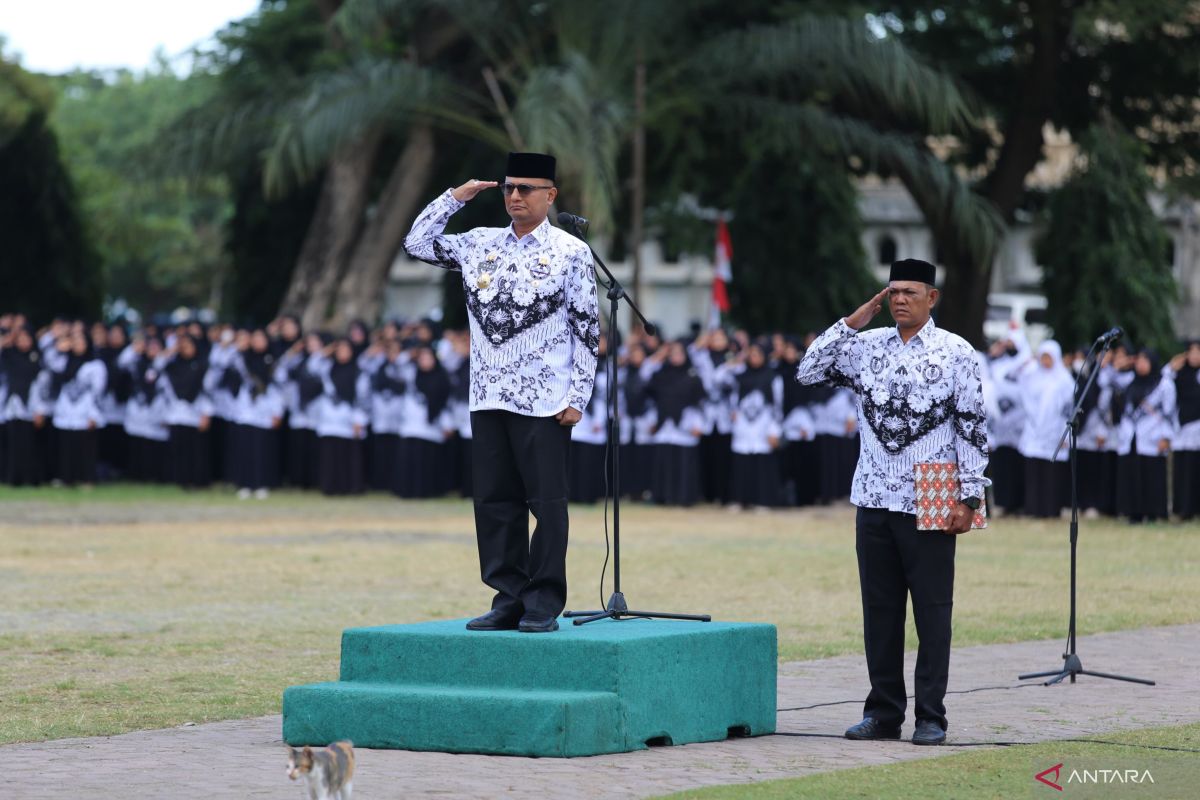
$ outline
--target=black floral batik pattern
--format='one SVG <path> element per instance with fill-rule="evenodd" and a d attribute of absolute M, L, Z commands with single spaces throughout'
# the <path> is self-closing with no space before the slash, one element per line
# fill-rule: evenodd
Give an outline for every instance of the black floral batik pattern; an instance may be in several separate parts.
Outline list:
<path fill-rule="evenodd" d="M 511 228 L 478 228 L 463 234 L 447 235 L 442 233 L 451 215 L 463 206 L 446 191 L 420 214 L 404 244 L 410 256 L 462 274 L 471 332 L 470 410 L 501 409 L 532 416 L 549 416 L 569 405 L 581 410 L 587 407 L 593 389 L 599 334 L 599 322 L 591 253 L 584 243 L 546 222 L 519 240 Z"/>
<path fill-rule="evenodd" d="M 960 337 L 937 328 L 932 320 L 905 344 L 895 328 L 856 332 L 841 320 L 815 340 L 798 368 L 797 379 L 805 384 L 824 383 L 852 388 L 857 396 L 861 449 L 850 500 L 860 506 L 914 513 L 914 468 L 917 463 L 946 462 L 958 464 L 963 496 L 981 496 L 989 482 L 983 476 L 988 460 L 987 424 L 979 363 L 972 348 Z"/>

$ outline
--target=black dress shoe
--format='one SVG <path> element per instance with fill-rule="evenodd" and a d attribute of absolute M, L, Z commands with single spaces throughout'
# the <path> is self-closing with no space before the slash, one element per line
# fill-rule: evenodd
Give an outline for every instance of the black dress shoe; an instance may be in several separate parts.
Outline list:
<path fill-rule="evenodd" d="M 528 615 L 521 618 L 518 627 L 521 632 L 534 633 L 545 633 L 557 631 L 559 627 L 558 621 L 556 617 L 540 617 L 526 614 Z"/>
<path fill-rule="evenodd" d="M 936 721 L 930 720 L 917 720 L 916 724 L 916 728 L 911 740 L 914 745 L 920 745 L 927 746 L 944 744 L 946 737 L 946 733 Z"/>
<path fill-rule="evenodd" d="M 517 628 L 520 615 L 508 609 L 494 609 L 469 621 L 466 625 L 467 630 L 482 631 L 513 630 Z"/>
<path fill-rule="evenodd" d="M 866 717 L 859 723 L 846 730 L 845 738 L 855 740 L 899 740 L 901 731 L 899 727 L 890 728 L 884 727 L 877 719 L 870 717 Z"/>

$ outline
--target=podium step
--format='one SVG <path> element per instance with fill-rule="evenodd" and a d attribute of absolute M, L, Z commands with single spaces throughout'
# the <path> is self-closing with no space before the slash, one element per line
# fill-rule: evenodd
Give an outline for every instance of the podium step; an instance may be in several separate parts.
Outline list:
<path fill-rule="evenodd" d="M 620 735 L 621 702 L 614 693 L 550 690 L 468 688 L 431 685 L 409 685 L 338 682 L 288 688 L 284 694 L 284 740 L 291 743 L 324 744 L 346 738 L 359 747 L 515 755 L 564 757 L 625 751 Z"/>
<path fill-rule="evenodd" d="M 351 629 L 343 631 L 340 682 L 288 688 L 283 697 L 284 739 L 291 744 L 323 745 L 345 737 L 363 747 L 542 756 L 575 756 L 645 749 L 649 743 L 672 744 L 721 740 L 730 735 L 763 735 L 775 731 L 776 669 L 776 632 L 773 625 L 633 619 L 575 626 L 561 619 L 562 630 L 548 634 L 467 631 L 463 620 Z"/>

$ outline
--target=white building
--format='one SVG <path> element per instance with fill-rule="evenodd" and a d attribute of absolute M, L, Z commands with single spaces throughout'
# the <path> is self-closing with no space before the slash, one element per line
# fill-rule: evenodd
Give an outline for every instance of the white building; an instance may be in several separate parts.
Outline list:
<path fill-rule="evenodd" d="M 676 262 L 665 261 L 657 244 L 650 241 L 643 246 L 641 290 L 634 292 L 631 261 L 608 263 L 650 320 L 659 324 L 666 335 L 684 334 L 692 323 L 708 319 L 713 265 L 711 256 L 686 256 Z M 862 243 L 879 280 L 886 280 L 890 263 L 895 259 L 916 258 L 938 263 L 932 236 L 911 196 L 901 183 L 868 179 L 860 182 L 859 207 L 863 222 Z M 1150 201 L 1171 237 L 1170 260 L 1182 293 L 1176 309 L 1176 327 L 1181 336 L 1200 336 L 1200 202 L 1189 198 L 1168 201 L 1164 195 L 1153 195 Z M 388 315 L 408 318 L 440 313 L 443 271 L 409 259 L 402 253 L 393 265 L 386 290 L 385 311 Z M 997 256 L 991 287 L 992 292 L 1039 293 L 1041 270 L 1034 257 L 1034 245 L 1038 230 L 1031 220 L 1019 218 L 1010 228 Z M 1063 180 L 1068 146 L 1059 141 L 1053 146 L 1057 153 L 1041 165 L 1030 181 L 1031 185 L 1052 185 Z M 734 282 L 737 278 L 737 245 L 734 241 Z M 601 315 L 607 314 L 607 302 L 601 290 Z M 630 317 L 624 312 L 620 328 L 627 329 Z M 603 257 L 603 245 L 596 247 Z"/>

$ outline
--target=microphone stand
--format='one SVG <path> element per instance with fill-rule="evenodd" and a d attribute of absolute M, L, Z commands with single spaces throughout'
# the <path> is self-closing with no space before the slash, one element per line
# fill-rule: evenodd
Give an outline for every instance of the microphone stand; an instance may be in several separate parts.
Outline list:
<path fill-rule="evenodd" d="M 613 503 L 613 568 L 614 590 L 604 610 L 582 611 L 565 611 L 564 617 L 573 618 L 573 624 L 577 626 L 604 619 L 653 618 L 707 622 L 711 621 L 711 616 L 630 610 L 621 588 L 620 555 L 620 425 L 617 357 L 618 353 L 617 324 L 619 302 L 623 299 L 648 331 L 652 333 L 654 329 L 604 262 L 587 241 L 575 220 L 570 220 L 571 233 L 588 245 L 595 263 L 608 279 L 607 296 L 609 303 L 608 349 L 607 371 L 609 394 L 606 410 L 608 418 L 608 436 L 613 455 L 611 466 L 611 495 Z"/>
<path fill-rule="evenodd" d="M 1064 444 L 1069 440 L 1070 482 L 1071 488 L 1070 545 L 1070 607 L 1067 650 L 1063 655 L 1064 663 L 1061 669 L 1019 675 L 1018 680 L 1048 678 L 1042 684 L 1048 686 L 1069 678 L 1071 683 L 1075 683 L 1078 674 L 1154 686 L 1156 681 L 1138 678 L 1085 670 L 1076 651 L 1077 615 L 1077 552 L 1079 512 L 1077 490 L 1077 435 L 1082 423 L 1082 411 L 1084 400 L 1097 378 L 1103 359 L 1115 340 L 1111 337 L 1104 337 L 1104 347 L 1091 362 L 1093 366 L 1082 392 L 1078 392 L 1079 375 L 1076 380 L 1076 402 L 1052 460 L 1056 459 Z M 1096 341 L 1085 359 L 1085 368 L 1095 352 L 1100 340 Z"/>

